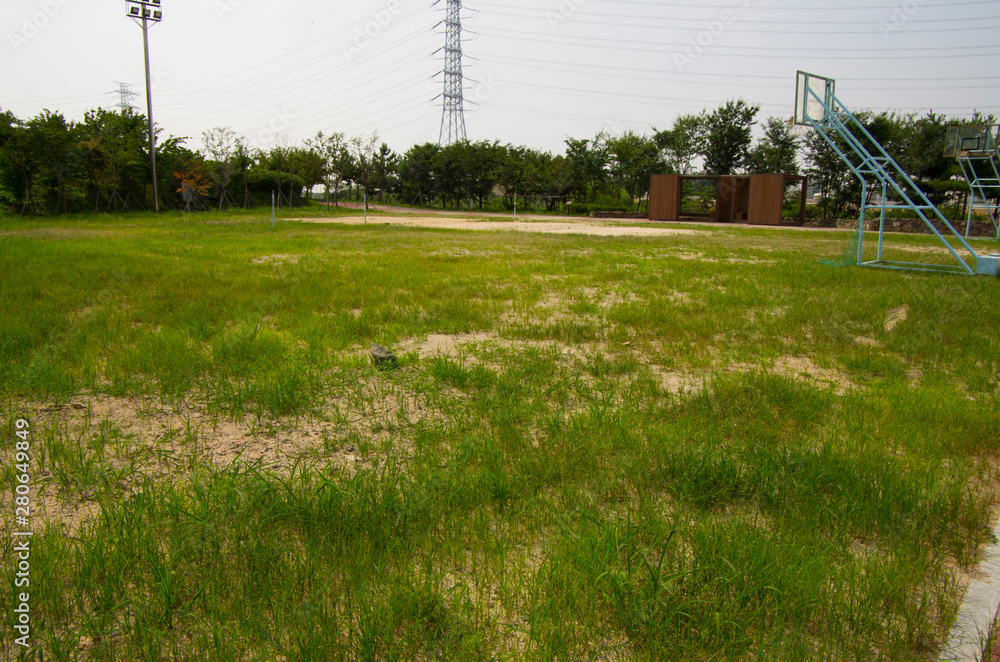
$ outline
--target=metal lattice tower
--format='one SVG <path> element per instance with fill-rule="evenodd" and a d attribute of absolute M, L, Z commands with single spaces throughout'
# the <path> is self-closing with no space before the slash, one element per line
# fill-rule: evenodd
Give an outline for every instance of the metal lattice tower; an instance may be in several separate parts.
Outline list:
<path fill-rule="evenodd" d="M 443 110 L 439 141 L 439 146 L 444 146 L 467 139 L 464 112 L 463 79 L 462 66 L 463 54 L 462 49 L 461 0 L 447 0 L 445 59 L 444 68 Z"/>
<path fill-rule="evenodd" d="M 138 96 L 136 93 L 132 92 L 128 83 L 118 82 L 119 88 L 116 92 L 120 95 L 120 101 L 118 105 L 119 109 L 123 111 L 131 109 L 135 109 L 132 100 Z"/>

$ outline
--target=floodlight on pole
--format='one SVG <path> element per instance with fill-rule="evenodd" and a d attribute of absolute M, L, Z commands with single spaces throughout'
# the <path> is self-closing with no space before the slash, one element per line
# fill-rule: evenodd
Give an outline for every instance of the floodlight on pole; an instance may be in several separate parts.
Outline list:
<path fill-rule="evenodd" d="M 161 0 L 126 0 L 126 15 L 134 21 L 142 28 L 144 53 L 148 128 L 154 202 L 154 208 L 158 212 L 158 191 L 155 154 L 155 138 L 152 105 L 149 52 L 148 41 L 148 27 L 150 23 L 158 23 L 162 18 Z"/>

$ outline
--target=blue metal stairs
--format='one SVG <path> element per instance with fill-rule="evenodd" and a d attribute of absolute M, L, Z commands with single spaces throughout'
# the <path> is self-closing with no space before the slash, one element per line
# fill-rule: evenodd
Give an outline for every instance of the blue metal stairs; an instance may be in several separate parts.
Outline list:
<path fill-rule="evenodd" d="M 800 97 L 802 123 L 812 126 L 847 164 L 862 184 L 857 255 L 857 265 L 870 267 L 966 274 L 976 274 L 979 256 L 962 235 L 952 225 L 863 125 L 835 95 L 828 84 L 821 95 L 807 82 L 811 74 L 798 73 L 806 78 L 806 89 Z M 941 264 L 884 260 L 884 241 L 886 210 L 903 209 L 912 211 L 947 248 L 958 264 Z M 877 256 L 875 260 L 864 261 L 864 223 L 869 209 L 880 210 Z M 871 178 L 880 189 L 879 204 L 868 204 L 868 192 Z M 814 117 L 809 109 L 822 108 L 822 117 Z M 849 158 L 847 152 L 852 153 L 856 158 Z M 889 202 L 890 198 L 901 202 Z"/>

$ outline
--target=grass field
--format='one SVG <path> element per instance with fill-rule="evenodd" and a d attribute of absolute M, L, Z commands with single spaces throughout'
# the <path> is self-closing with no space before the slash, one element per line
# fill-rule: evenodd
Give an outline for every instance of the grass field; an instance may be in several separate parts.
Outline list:
<path fill-rule="evenodd" d="M 12 614 L 17 602 L 13 548 L 16 420 L 30 422 L 32 503 L 31 579 L 32 649 L 25 651 L 4 637 L 6 659 L 83 660 L 932 660 L 947 634 L 980 546 L 989 539 L 1000 490 L 1000 280 L 833 267 L 851 233 L 701 226 L 663 237 L 615 237 L 431 230 L 384 225 L 317 224 L 211 214 L 0 222 L 0 449 L 4 488 L 0 613 Z M 378 370 L 367 356 L 372 342 L 394 349 L 398 365 Z M 900 252 L 935 250 L 929 237 L 898 236 L 889 241 Z"/>

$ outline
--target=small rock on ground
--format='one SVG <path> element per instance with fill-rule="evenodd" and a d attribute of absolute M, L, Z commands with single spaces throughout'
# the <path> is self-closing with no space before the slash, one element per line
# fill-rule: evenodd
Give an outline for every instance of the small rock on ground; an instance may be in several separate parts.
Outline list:
<path fill-rule="evenodd" d="M 370 351 L 371 358 L 376 367 L 383 368 L 387 368 L 396 365 L 397 359 L 393 352 L 377 344 L 373 344 Z"/>

